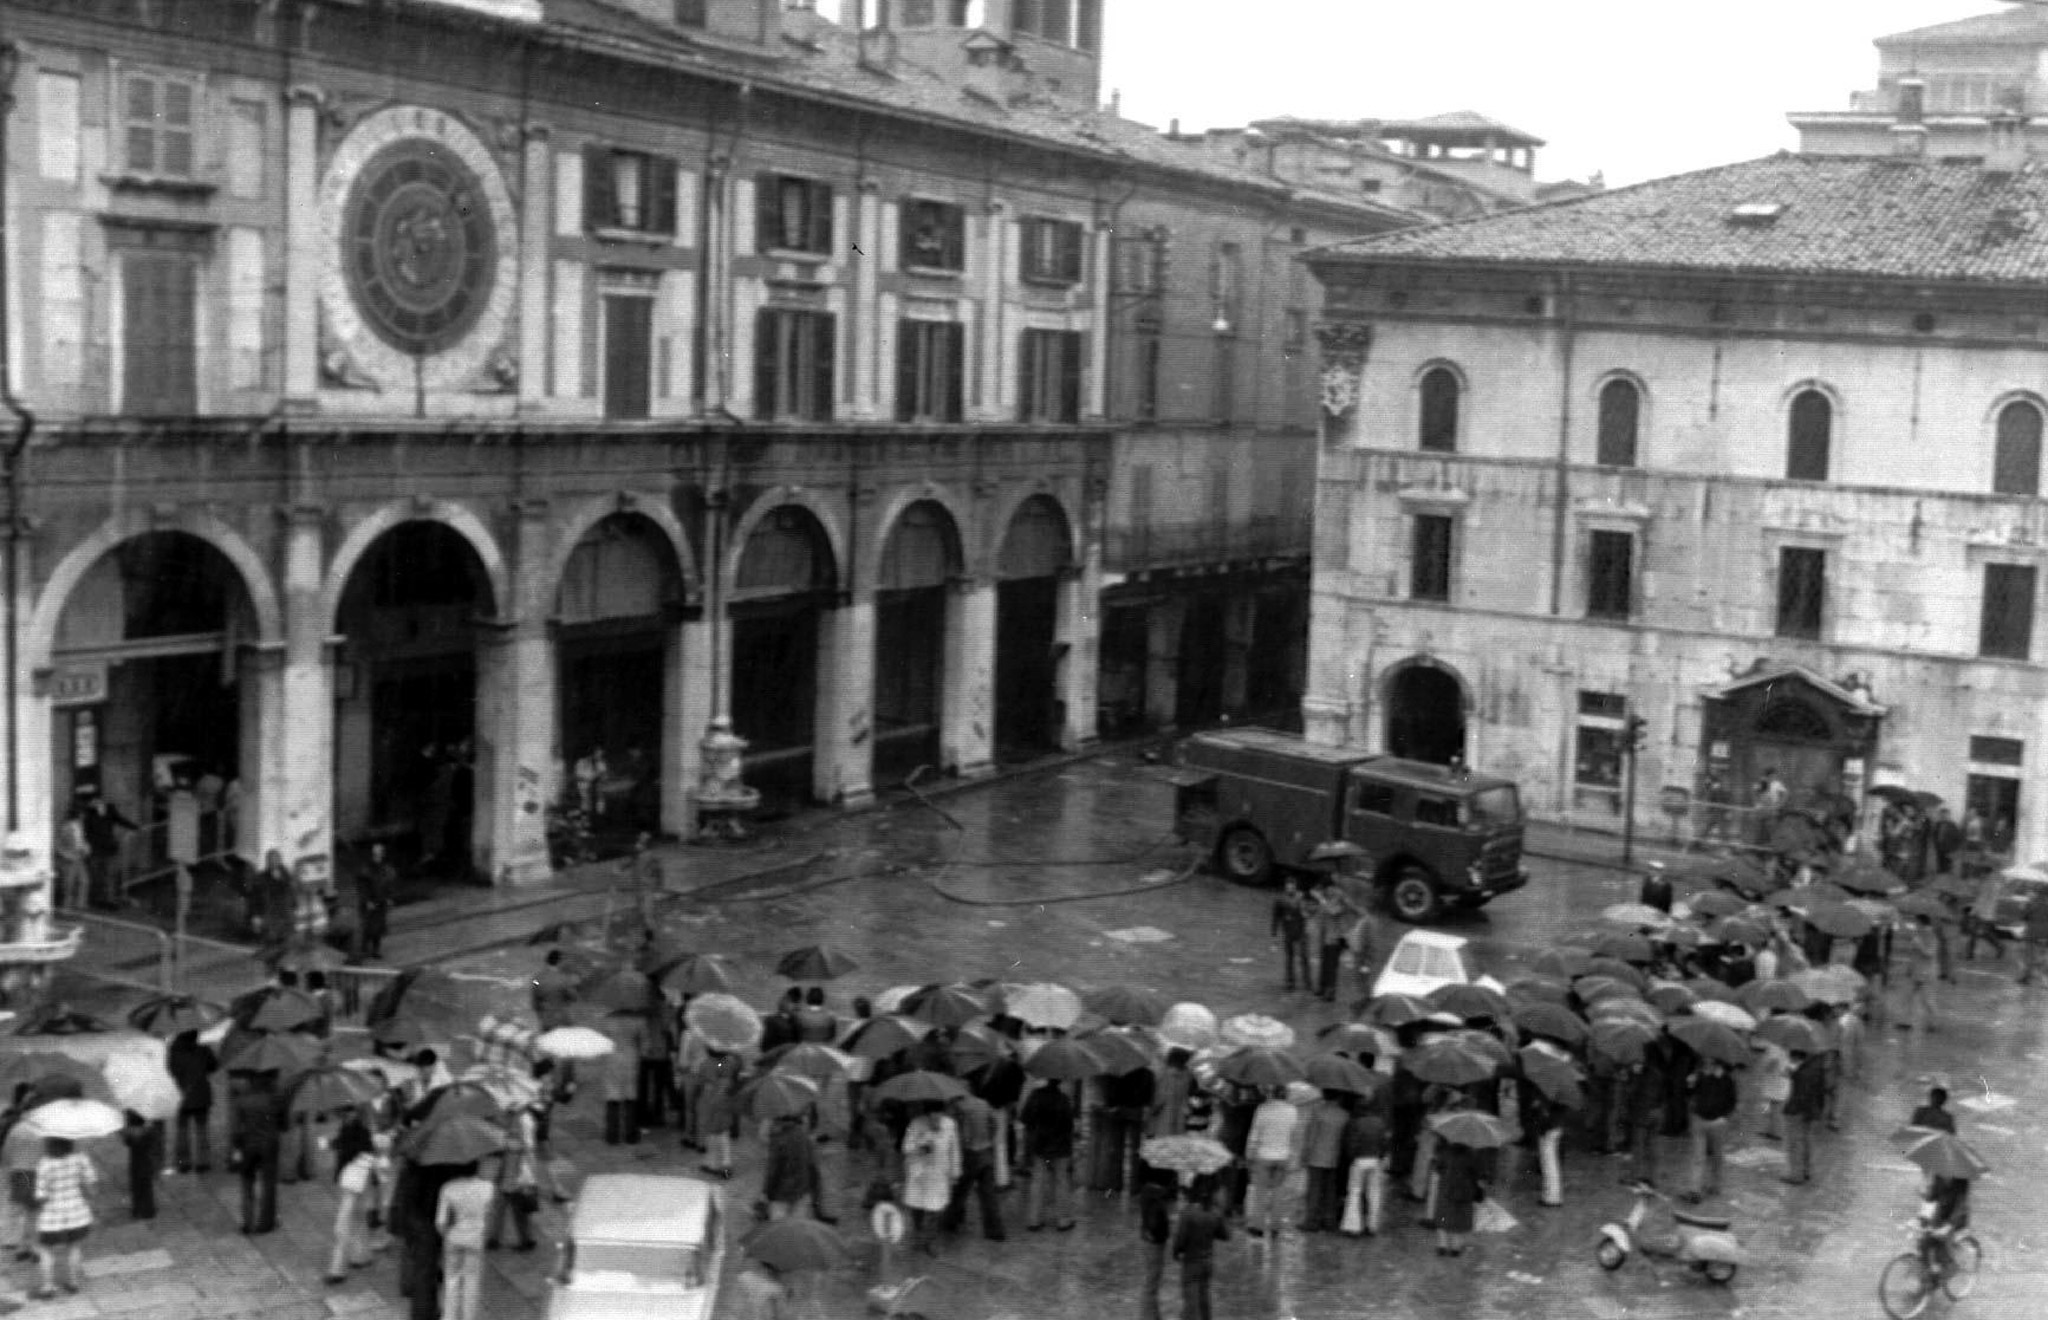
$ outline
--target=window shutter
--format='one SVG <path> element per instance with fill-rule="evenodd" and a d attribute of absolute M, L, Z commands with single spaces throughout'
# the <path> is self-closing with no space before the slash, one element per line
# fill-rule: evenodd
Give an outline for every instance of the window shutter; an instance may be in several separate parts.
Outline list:
<path fill-rule="evenodd" d="M 1035 332 L 1027 330 L 1020 332 L 1019 367 L 1019 418 L 1024 421 L 1038 420 L 1039 364 L 1037 360 Z"/>
<path fill-rule="evenodd" d="M 757 314 L 755 322 L 755 416 L 761 419 L 773 419 L 777 414 L 777 396 L 779 352 L 779 333 L 783 314 L 775 311 L 763 311 Z"/>
<path fill-rule="evenodd" d="M 813 183 L 810 188 L 809 197 L 810 206 L 808 242 L 807 250 L 819 253 L 831 253 L 833 245 L 833 225 L 832 220 L 833 190 L 829 184 Z"/>
<path fill-rule="evenodd" d="M 813 383 L 813 406 L 809 415 L 816 420 L 828 420 L 834 415 L 836 350 L 836 317 L 828 313 L 813 313 L 815 356 Z"/>
<path fill-rule="evenodd" d="M 1082 361 L 1082 347 L 1084 336 L 1081 332 L 1066 332 L 1061 335 L 1062 362 L 1061 367 L 1060 421 L 1071 423 L 1079 421 L 1081 407 Z"/>
<path fill-rule="evenodd" d="M 911 421 L 916 419 L 919 354 L 919 322 L 905 319 L 898 322 L 896 418 L 900 421 Z"/>
<path fill-rule="evenodd" d="M 765 172 L 756 177 L 757 251 L 763 253 L 784 247 L 779 226 L 780 206 L 779 177 Z"/>
<path fill-rule="evenodd" d="M 671 159 L 655 157 L 649 159 L 649 214 L 648 229 L 652 232 L 670 236 L 676 235 L 678 228 L 677 202 L 678 164 Z"/>
<path fill-rule="evenodd" d="M 1060 241 L 1061 245 L 1059 274 L 1062 278 L 1077 282 L 1082 279 L 1083 257 L 1083 233 L 1081 225 L 1070 223 L 1060 225 Z"/>
<path fill-rule="evenodd" d="M 965 213 L 962 207 L 944 207 L 941 212 L 943 221 L 945 264 L 948 269 L 959 270 L 964 268 L 965 226 Z"/>
<path fill-rule="evenodd" d="M 594 145 L 584 148 L 584 207 L 583 228 L 587 230 L 611 226 L 614 222 L 616 208 L 611 153 L 608 149 Z"/>
<path fill-rule="evenodd" d="M 950 323 L 943 326 L 938 337 L 942 350 L 942 370 L 940 381 L 943 420 L 956 423 L 964 419 L 964 326 L 958 323 Z"/>

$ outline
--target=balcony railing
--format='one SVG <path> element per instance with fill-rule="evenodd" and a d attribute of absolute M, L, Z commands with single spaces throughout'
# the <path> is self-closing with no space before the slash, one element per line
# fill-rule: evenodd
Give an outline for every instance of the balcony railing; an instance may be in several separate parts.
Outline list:
<path fill-rule="evenodd" d="M 1312 520 L 1306 511 L 1297 514 L 1256 516 L 1240 522 L 1222 524 L 1200 523 L 1158 524 L 1112 529 L 1108 538 L 1107 565 L 1112 571 L 1129 572 L 1226 564 L 1263 559 L 1307 556 L 1311 546 Z"/>

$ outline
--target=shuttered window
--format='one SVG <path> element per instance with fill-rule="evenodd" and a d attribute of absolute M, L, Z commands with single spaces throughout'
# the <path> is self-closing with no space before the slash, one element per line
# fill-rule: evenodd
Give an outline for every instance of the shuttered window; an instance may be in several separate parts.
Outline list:
<path fill-rule="evenodd" d="M 672 159 L 641 153 L 594 146 L 586 149 L 584 173 L 586 226 L 593 229 L 612 229 L 673 236 L 677 226 L 677 164 Z"/>
<path fill-rule="evenodd" d="M 2031 402 L 2016 401 L 2003 408 L 1998 415 L 1994 469 L 1994 493 L 2031 496 L 2039 494 L 2043 423 L 2041 410 Z"/>
<path fill-rule="evenodd" d="M 123 396 L 125 412 L 141 416 L 188 416 L 196 412 L 196 259 L 183 253 L 130 252 L 123 259 Z"/>
<path fill-rule="evenodd" d="M 1020 419 L 1027 422 L 1073 423 L 1079 421 L 1080 411 L 1083 334 L 1075 331 L 1026 330 L 1022 334 L 1020 357 Z"/>
<path fill-rule="evenodd" d="M 1416 515 L 1413 520 L 1410 595 L 1412 599 L 1430 601 L 1448 601 L 1450 597 L 1454 520 L 1449 515 Z"/>
<path fill-rule="evenodd" d="M 758 247 L 763 251 L 792 251 L 825 254 L 832 250 L 832 186 L 821 181 L 787 175 L 765 174 L 758 177 L 756 194 Z"/>
<path fill-rule="evenodd" d="M 965 223 L 964 209 L 956 205 L 923 199 L 908 199 L 902 205 L 900 263 L 907 269 L 958 271 L 964 269 Z"/>
<path fill-rule="evenodd" d="M 1625 620 L 1631 615 L 1634 535 L 1624 531 L 1593 531 L 1589 538 L 1587 615 L 1594 619 Z"/>
<path fill-rule="evenodd" d="M 897 418 L 902 421 L 957 422 L 963 418 L 964 327 L 956 323 L 904 320 L 899 322 L 898 345 Z"/>
<path fill-rule="evenodd" d="M 1076 222 L 1032 216 L 1021 224 L 1020 277 L 1026 281 L 1042 283 L 1073 284 L 1081 281 L 1083 266 L 1083 227 Z"/>
<path fill-rule="evenodd" d="M 151 74 L 131 72 L 124 75 L 123 109 L 126 169 L 132 173 L 169 178 L 190 178 L 194 172 L 194 137 L 198 90 L 194 81 Z"/>
<path fill-rule="evenodd" d="M 828 420 L 833 416 L 835 340 L 835 319 L 830 313 L 793 309 L 767 309 L 758 314 L 755 333 L 756 363 L 755 413 L 759 418 L 771 420 Z"/>
<path fill-rule="evenodd" d="M 1817 641 L 1822 633 L 1826 595 L 1826 552 L 1818 548 L 1786 547 L 1780 549 L 1778 570 L 1777 636 Z"/>
<path fill-rule="evenodd" d="M 2030 658 L 2036 586 L 2036 568 L 2025 565 L 1991 564 L 1985 566 L 1984 588 L 1980 626 L 1980 654 L 1984 656 L 2023 660 Z"/>

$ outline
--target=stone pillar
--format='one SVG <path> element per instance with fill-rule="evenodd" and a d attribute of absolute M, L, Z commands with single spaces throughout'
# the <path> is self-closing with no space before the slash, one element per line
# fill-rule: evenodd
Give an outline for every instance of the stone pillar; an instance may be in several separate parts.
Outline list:
<path fill-rule="evenodd" d="M 1002 420 L 1012 416 L 1003 399 L 1009 325 L 1005 302 L 1006 278 L 1012 262 L 1008 205 L 1000 201 L 989 203 L 985 219 L 986 236 L 978 251 L 981 303 L 977 388 L 969 391 L 977 403 L 969 420 Z"/>
<path fill-rule="evenodd" d="M 941 760 L 946 768 L 964 779 L 984 776 L 993 772 L 995 660 L 997 593 L 993 581 L 964 576 L 956 580 L 946 614 L 941 707 Z"/>
<path fill-rule="evenodd" d="M 693 792 L 701 772 L 699 745 L 713 716 L 722 708 L 722 698 L 714 699 L 712 668 L 713 642 L 710 621 L 700 615 L 671 628 L 666 647 L 663 707 L 661 829 L 686 839 L 696 831 Z"/>
<path fill-rule="evenodd" d="M 319 118 L 324 96 L 319 89 L 305 84 L 292 87 L 287 94 L 285 209 L 284 377 L 282 395 L 286 401 L 310 405 L 318 393 L 318 348 L 321 221 L 318 193 Z"/>
<path fill-rule="evenodd" d="M 276 783 L 280 801 L 257 822 L 245 816 L 238 829 L 237 852 L 259 865 L 264 847 L 277 846 L 289 856 L 334 855 L 332 838 L 335 676 L 333 620 L 325 614 L 323 600 L 325 510 L 305 504 L 288 511 L 284 569 L 285 647 L 279 697 L 283 726 L 278 738 L 262 740 L 265 752 L 276 761 L 275 771 L 245 764 L 241 768 L 245 791 L 253 785 Z"/>
<path fill-rule="evenodd" d="M 853 350 L 851 416 L 856 420 L 871 420 L 878 416 L 879 381 L 883 368 L 878 355 L 883 338 L 878 297 L 878 275 L 881 263 L 881 205 L 876 181 L 865 180 L 860 183 L 856 201 L 856 253 L 854 257 L 853 308 L 849 318 Z"/>
<path fill-rule="evenodd" d="M 814 792 L 821 801 L 849 806 L 861 805 L 873 799 L 873 690 L 876 659 L 876 607 L 872 593 L 856 594 L 839 608 L 826 612 L 821 622 L 813 762 Z"/>
<path fill-rule="evenodd" d="M 551 130 L 546 124 L 530 123 L 525 128 L 520 260 L 519 264 L 518 397 L 521 409 L 540 406 L 546 397 L 549 326 L 549 287 L 553 197 Z"/>
<path fill-rule="evenodd" d="M 1249 653 L 1255 642 L 1256 598 L 1252 593 L 1240 591 L 1226 597 L 1224 613 L 1224 659 L 1222 677 L 1222 711 L 1233 718 L 1244 711 L 1248 692 Z"/>
<path fill-rule="evenodd" d="M 1176 724 L 1180 649 L 1188 602 L 1181 597 L 1154 603 L 1147 612 L 1148 643 L 1145 694 L 1146 699 L 1145 722 L 1151 729 L 1170 729 Z"/>
<path fill-rule="evenodd" d="M 1108 367 L 1111 329 L 1110 296 L 1114 267 L 1114 227 L 1103 223 L 1092 236 L 1093 246 L 1091 297 L 1092 319 L 1087 345 L 1087 372 L 1084 386 L 1083 415 L 1086 420 L 1099 420 L 1107 414 Z"/>
<path fill-rule="evenodd" d="M 332 855 L 325 841 L 300 854 L 285 811 L 292 795 L 287 745 L 292 736 L 286 699 L 286 675 L 289 663 L 289 642 L 266 646 L 243 646 L 237 654 L 238 699 L 240 728 L 238 776 L 243 787 L 237 821 L 236 853 L 259 862 L 264 849 L 276 847 L 290 860 L 307 853 Z M 324 662 L 325 646 L 318 651 Z"/>
<path fill-rule="evenodd" d="M 475 794 L 472 853 L 476 863 L 495 883 L 516 885 L 544 880 L 553 873 L 547 849 L 544 789 L 555 754 L 556 690 L 555 642 L 545 627 L 534 620 L 491 627 L 477 647 L 477 732 L 474 761 Z"/>
<path fill-rule="evenodd" d="M 1093 744 L 1099 738 L 1098 687 L 1100 674 L 1101 596 L 1100 544 L 1089 544 L 1084 565 L 1061 574 L 1057 598 L 1056 643 L 1060 650 L 1055 682 L 1063 718 L 1057 733 L 1062 751 L 1076 751 Z"/>

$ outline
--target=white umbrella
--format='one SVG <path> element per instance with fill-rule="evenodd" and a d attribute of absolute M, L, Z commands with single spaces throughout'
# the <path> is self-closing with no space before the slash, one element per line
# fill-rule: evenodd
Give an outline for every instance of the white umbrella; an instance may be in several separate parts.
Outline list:
<path fill-rule="evenodd" d="M 29 1112 L 21 1122 L 42 1137 L 82 1140 L 107 1136 L 121 1131 L 126 1123 L 120 1109 L 101 1101 L 86 1099 L 60 1099 L 45 1104 Z"/>
<path fill-rule="evenodd" d="M 109 1091 L 118 1106 L 134 1110 L 149 1120 L 163 1120 L 176 1116 L 181 1106 L 182 1094 L 164 1063 L 137 1055 L 123 1054 L 109 1059 L 104 1070 Z"/>
<path fill-rule="evenodd" d="M 1219 1026 L 1215 1014 L 1202 1005 L 1190 1002 L 1173 1004 L 1163 1016 L 1155 1032 L 1167 1046 L 1195 1051 L 1213 1047 L 1218 1041 Z"/>
<path fill-rule="evenodd" d="M 874 997 L 871 1004 L 872 1010 L 876 1015 L 899 1014 L 903 1012 L 902 1006 L 905 1000 L 917 993 L 921 986 L 913 985 L 900 985 L 887 988 Z"/>
<path fill-rule="evenodd" d="M 1072 1027 L 1082 1014 L 1083 1006 L 1079 996 L 1071 989 L 1051 983 L 1037 983 L 1025 985 L 1003 985 L 1007 1013 L 1031 1027 L 1065 1029 Z"/>
<path fill-rule="evenodd" d="M 460 1080 L 481 1086 L 508 1109 L 531 1104 L 540 1097 L 540 1083 L 528 1073 L 498 1065 L 476 1065 L 461 1073 Z"/>
<path fill-rule="evenodd" d="M 1746 1031 L 1755 1027 L 1756 1019 L 1749 1013 L 1737 1005 L 1714 1000 L 1700 1000 L 1689 1007 L 1693 1016 L 1720 1023 L 1738 1031 Z"/>
<path fill-rule="evenodd" d="M 404 1086 L 417 1079 L 420 1070 L 412 1064 L 376 1056 L 367 1056 L 344 1060 L 341 1066 L 356 1071 L 381 1077 L 386 1085 L 394 1089 Z"/>
<path fill-rule="evenodd" d="M 1281 1050 L 1291 1047 L 1296 1039 L 1293 1029 L 1283 1022 L 1263 1014 L 1247 1013 L 1234 1016 L 1223 1023 L 1221 1029 L 1221 1040 L 1227 1045 L 1258 1047 Z"/>
<path fill-rule="evenodd" d="M 553 1029 L 543 1033 L 536 1039 L 535 1046 L 540 1053 L 551 1058 L 567 1060 L 592 1060 L 611 1054 L 616 1048 L 614 1042 L 602 1032 L 584 1026 L 568 1026 Z"/>

